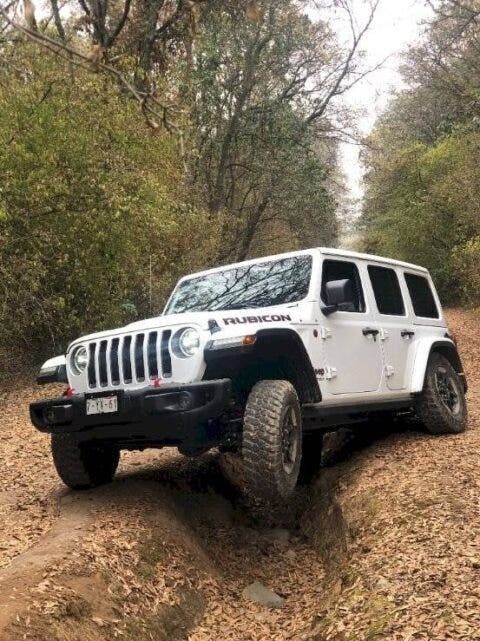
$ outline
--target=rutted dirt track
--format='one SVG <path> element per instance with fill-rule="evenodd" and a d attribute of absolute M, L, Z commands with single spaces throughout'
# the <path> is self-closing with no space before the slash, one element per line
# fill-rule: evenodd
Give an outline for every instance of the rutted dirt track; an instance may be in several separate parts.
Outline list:
<path fill-rule="evenodd" d="M 192 462 L 170 451 L 125 454 L 114 484 L 80 495 L 63 488 L 50 463 L 48 438 L 35 432 L 27 421 L 27 403 L 46 391 L 20 386 L 0 403 L 2 418 L 0 446 L 0 641 L 31 639 L 36 641 L 187 640 L 279 640 L 330 641 L 480 639 L 480 394 L 478 314 L 456 310 L 449 314 L 452 329 L 457 332 L 469 379 L 470 431 L 457 437 L 431 437 L 404 425 L 373 440 L 360 437 L 330 456 L 330 461 L 298 495 L 295 518 L 284 531 L 266 529 L 250 517 L 235 491 L 222 480 L 214 454 Z M 286 599 L 283 609 L 271 610 L 243 599 L 242 590 L 256 579 Z"/>

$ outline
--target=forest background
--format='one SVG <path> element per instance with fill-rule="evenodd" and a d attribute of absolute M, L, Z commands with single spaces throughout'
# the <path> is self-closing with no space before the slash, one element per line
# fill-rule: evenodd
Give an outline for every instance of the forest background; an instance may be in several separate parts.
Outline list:
<path fill-rule="evenodd" d="M 358 140 L 357 116 L 344 97 L 371 72 L 362 55 L 362 41 L 374 22 L 378 1 L 370 0 L 366 17 L 360 22 L 348 0 L 47 0 L 34 6 L 32 0 L 1 1 L 0 13 L 0 369 L 63 352 L 70 340 L 85 332 L 116 326 L 159 313 L 177 277 L 198 269 L 257 256 L 315 246 L 342 244 L 346 193 L 338 146 L 347 140 L 362 145 L 365 168 L 365 196 L 360 217 L 348 222 L 355 232 L 355 248 L 420 263 L 430 268 L 445 302 L 477 306 L 480 296 L 480 168 L 480 1 L 446 0 L 431 2 L 432 13 L 421 42 L 404 53 L 403 88 L 395 93 L 367 139 Z M 334 26 L 340 17 L 347 26 L 348 37 L 340 41 Z"/>

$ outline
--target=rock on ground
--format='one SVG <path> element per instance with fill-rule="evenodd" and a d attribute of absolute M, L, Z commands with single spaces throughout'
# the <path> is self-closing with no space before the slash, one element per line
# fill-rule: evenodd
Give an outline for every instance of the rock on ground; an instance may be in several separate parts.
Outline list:
<path fill-rule="evenodd" d="M 282 608 L 286 600 L 259 582 L 255 581 L 245 588 L 242 593 L 243 597 L 248 600 L 270 608 Z"/>

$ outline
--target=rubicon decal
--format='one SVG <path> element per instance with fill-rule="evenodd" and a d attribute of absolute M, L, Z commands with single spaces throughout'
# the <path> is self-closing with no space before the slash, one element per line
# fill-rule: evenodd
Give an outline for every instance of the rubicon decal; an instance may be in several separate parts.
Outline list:
<path fill-rule="evenodd" d="M 250 323 L 256 323 L 283 322 L 292 320 L 289 315 L 281 315 L 276 314 L 272 315 L 233 317 L 223 318 L 223 320 L 226 325 L 230 325 Z"/>

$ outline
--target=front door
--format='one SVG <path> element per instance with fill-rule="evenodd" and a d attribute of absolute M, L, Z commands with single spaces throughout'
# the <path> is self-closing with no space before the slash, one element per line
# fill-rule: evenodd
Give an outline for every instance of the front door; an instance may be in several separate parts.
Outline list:
<path fill-rule="evenodd" d="M 353 285 L 354 297 L 347 311 L 337 311 L 322 319 L 320 331 L 324 369 L 323 375 L 326 391 L 332 394 L 351 394 L 376 391 L 380 387 L 382 375 L 382 354 L 379 336 L 379 327 L 371 310 L 367 309 L 361 275 L 355 262 L 341 260 L 325 259 L 323 263 L 321 296 L 323 303 L 327 303 L 325 291 L 327 282 L 345 279 L 349 279 Z"/>

